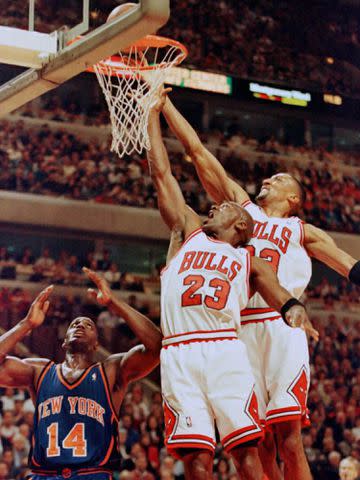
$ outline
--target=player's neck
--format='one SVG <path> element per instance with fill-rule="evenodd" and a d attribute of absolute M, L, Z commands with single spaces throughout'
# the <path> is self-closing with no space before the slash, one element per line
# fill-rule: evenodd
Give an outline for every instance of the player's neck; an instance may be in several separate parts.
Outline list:
<path fill-rule="evenodd" d="M 67 368 L 74 370 L 86 369 L 88 367 L 94 362 L 92 354 L 89 352 L 66 352 L 65 359 L 64 363 Z"/>
<path fill-rule="evenodd" d="M 287 217 L 291 216 L 287 206 L 280 204 L 262 204 L 260 203 L 259 205 L 264 211 L 268 217 L 289 218 Z"/>

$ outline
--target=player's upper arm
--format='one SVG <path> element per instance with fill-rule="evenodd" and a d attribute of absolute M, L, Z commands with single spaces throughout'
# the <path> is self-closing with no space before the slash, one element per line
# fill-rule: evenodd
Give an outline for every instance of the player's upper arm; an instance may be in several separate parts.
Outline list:
<path fill-rule="evenodd" d="M 31 363 L 31 359 L 22 359 L 15 357 L 10 356 L 6 356 L 2 363 L 0 365 L 0 387 L 31 387 L 35 385 L 36 376 L 36 372 L 37 366 Z"/>
<path fill-rule="evenodd" d="M 107 360 L 107 362 L 115 362 L 116 364 L 117 376 L 117 383 L 121 385 L 143 378 L 149 374 L 160 362 L 160 358 L 159 353 L 150 352 L 142 345 L 137 345 L 126 353 L 111 355 Z"/>
<path fill-rule="evenodd" d="M 192 151 L 188 153 L 193 160 L 200 179 L 203 186 L 211 198 L 217 202 L 215 203 L 221 203 L 224 201 L 234 201 L 241 204 L 250 199 L 250 198 L 246 191 L 229 176 L 219 161 L 205 146 L 200 143 Z"/>
<path fill-rule="evenodd" d="M 324 263 L 345 277 L 348 277 L 349 272 L 356 262 L 354 258 L 338 247 L 333 239 L 324 231 L 310 224 L 304 224 L 304 244 L 307 251 L 310 256 Z"/>

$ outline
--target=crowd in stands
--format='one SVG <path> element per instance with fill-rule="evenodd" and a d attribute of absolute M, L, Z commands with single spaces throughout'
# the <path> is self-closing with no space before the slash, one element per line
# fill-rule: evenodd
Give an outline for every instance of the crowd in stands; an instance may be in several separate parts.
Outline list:
<path fill-rule="evenodd" d="M 142 277 L 128 272 L 120 272 L 119 267 L 111 258 L 110 251 L 106 249 L 102 252 L 96 254 L 93 252 L 87 252 L 83 258 L 71 254 L 63 249 L 55 259 L 48 248 L 44 248 L 40 256 L 35 259 L 31 247 L 25 247 L 22 251 L 17 253 L 11 249 L 0 245 L 0 279 L 19 280 L 34 282 L 46 282 L 59 285 L 65 285 L 82 286 L 87 285 L 88 281 L 87 277 L 82 271 L 82 267 L 86 267 L 101 273 L 111 286 L 111 289 L 144 292 L 144 283 Z"/>
<path fill-rule="evenodd" d="M 146 157 L 137 155 L 121 159 L 110 153 L 107 143 L 99 144 L 94 140 L 88 142 L 62 130 L 53 131 L 45 125 L 37 130 L 25 126 L 24 122 L 12 123 L 3 120 L 0 125 L 0 189 L 14 191 L 55 196 L 113 204 L 151 208 L 156 208 L 156 193 L 149 172 Z M 327 153 L 321 148 L 316 150 L 283 146 L 272 138 L 262 143 L 237 133 L 228 138 L 219 132 L 208 139 L 225 167 L 253 198 L 258 190 L 260 181 L 279 171 L 287 171 L 302 180 L 307 192 L 307 198 L 304 207 L 304 218 L 309 222 L 326 229 L 355 233 L 360 232 L 360 176 L 347 175 L 339 168 L 338 157 Z M 200 187 L 192 164 L 185 161 L 182 154 L 170 152 L 173 172 L 180 184 L 187 202 L 199 213 L 207 213 L 211 202 Z M 310 162 L 315 158 L 322 161 L 324 168 L 319 169 Z M 247 155 L 252 158 L 255 153 L 257 162 L 248 160 Z"/>
<path fill-rule="evenodd" d="M 340 322 L 332 312 L 325 324 L 316 318 L 311 319 L 320 333 L 320 340 L 318 344 L 310 343 L 312 378 L 309 399 L 311 425 L 303 431 L 305 449 L 314 477 L 318 480 L 337 480 L 339 465 L 342 458 L 349 457 L 355 463 L 360 460 L 360 322 L 352 322 L 346 318 Z M 131 480 L 180 480 L 184 478 L 183 464 L 167 455 L 164 445 L 164 425 L 161 396 L 159 392 L 154 392 L 151 398 L 145 396 L 141 385 L 135 383 L 126 397 L 121 410 L 119 430 L 121 459 L 121 473 L 116 478 Z M 0 480 L 20 479 L 25 478 L 27 458 L 29 452 L 34 408 L 26 393 L 2 388 L 0 402 Z M 84 314 L 84 305 L 72 301 L 72 306 L 58 316 L 56 304 L 49 312 L 47 321 L 58 328 L 57 333 L 52 336 L 60 344 L 69 321 L 80 313 Z M 215 457 L 214 480 L 234 480 L 238 478 L 232 463 L 228 456 L 218 443 Z M 17 304 L 19 308 L 13 312 L 17 316 L 16 322 L 25 314 L 31 300 L 29 295 L 22 291 L 23 302 L 19 301 L 21 294 L 12 294 L 10 303 L 6 301 L 3 290 L 0 296 L 0 319 L 4 317 L 6 310 Z M 114 336 L 114 327 L 111 327 L 113 336 L 125 338 L 125 343 L 113 345 L 113 351 L 123 351 L 137 343 L 133 336 L 117 332 Z M 100 316 L 97 323 L 103 333 L 104 327 Z M 86 314 L 93 315 L 95 311 L 85 310 Z M 43 342 L 39 347 L 46 347 Z"/>
<path fill-rule="evenodd" d="M 194 0 L 178 0 L 171 5 L 172 11 L 169 23 L 159 32 L 183 42 L 189 49 L 188 64 L 203 69 L 224 72 L 237 76 L 263 79 L 289 83 L 300 88 L 316 88 L 330 92 L 350 94 L 359 90 L 356 83 L 349 80 L 350 76 L 342 62 L 328 58 L 333 50 L 339 59 L 345 55 L 349 47 L 360 48 L 360 23 L 358 17 L 350 10 L 334 5 L 330 9 L 318 2 L 304 1 L 300 5 L 295 2 L 271 2 L 267 0 L 209 0 L 205 2 L 198 2 Z M 74 0 L 52 1 L 39 0 L 36 4 L 36 30 L 46 32 L 50 32 L 64 24 L 73 26 L 81 20 L 81 3 Z M 5 5 L 1 13 L 1 24 L 27 29 L 27 4 L 18 0 L 14 0 Z M 108 14 L 117 4 L 114 0 L 93 0 L 91 7 L 91 26 L 98 26 L 104 23 Z"/>

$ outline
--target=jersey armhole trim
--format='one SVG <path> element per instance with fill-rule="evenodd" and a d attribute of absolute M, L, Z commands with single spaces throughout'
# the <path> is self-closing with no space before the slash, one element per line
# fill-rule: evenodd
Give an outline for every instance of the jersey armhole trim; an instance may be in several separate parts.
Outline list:
<path fill-rule="evenodd" d="M 119 418 L 118 414 L 117 414 L 112 400 L 110 388 L 105 369 L 102 363 L 99 364 L 99 369 L 103 380 L 105 391 L 108 401 L 110 407 L 113 415 L 116 421 L 119 422 Z"/>
<path fill-rule="evenodd" d="M 167 270 L 173 260 L 178 256 L 185 245 L 193 238 L 200 233 L 202 233 L 202 227 L 198 228 L 191 233 L 182 244 L 178 251 L 177 252 L 160 271 L 160 276 Z"/>
<path fill-rule="evenodd" d="M 254 203 L 250 200 L 246 200 L 239 205 L 243 208 L 244 208 L 250 205 L 251 204 L 252 204 Z"/>
<path fill-rule="evenodd" d="M 49 361 L 43 368 L 36 383 L 35 388 L 35 393 L 38 394 L 38 392 L 45 376 L 48 371 L 50 368 L 54 363 L 52 360 L 49 360 Z"/>
<path fill-rule="evenodd" d="M 247 291 L 248 296 L 247 303 L 249 302 L 251 295 L 250 283 L 251 265 L 251 257 L 250 252 L 246 250 L 247 257 L 246 260 L 247 271 L 246 275 Z"/>
<path fill-rule="evenodd" d="M 301 247 L 305 248 L 304 244 L 305 242 L 304 221 L 303 223 L 303 221 L 299 219 L 300 238 L 300 243 Z"/>

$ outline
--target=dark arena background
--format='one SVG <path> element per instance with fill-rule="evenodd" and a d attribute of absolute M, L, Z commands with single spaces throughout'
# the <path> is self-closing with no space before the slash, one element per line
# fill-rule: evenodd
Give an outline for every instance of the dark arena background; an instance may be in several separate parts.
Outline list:
<path fill-rule="evenodd" d="M 305 0 L 301 2 L 280 0 L 172 0 L 170 20 L 158 33 L 179 40 L 190 50 L 187 60 L 166 78 L 175 104 L 201 136 L 202 141 L 253 199 L 262 180 L 282 171 L 288 171 L 304 184 L 306 197 L 301 218 L 329 232 L 338 245 L 358 260 L 360 249 L 360 8 L 359 0 Z M 101 334 L 100 360 L 111 352 L 122 352 L 139 343 L 123 320 L 87 299 L 88 280 L 81 269 L 84 265 L 101 273 L 118 295 L 160 325 L 159 272 L 165 263 L 169 234 L 157 211 L 157 195 L 149 173 L 146 152 L 121 158 L 110 152 L 109 111 L 94 75 L 86 72 L 0 118 L 0 329 L 3 334 L 25 316 L 35 295 L 47 284 L 56 285 L 45 323 L 20 343 L 15 353 L 18 357 L 38 356 L 63 361 L 62 340 L 69 321 L 81 314 L 93 318 Z M 354 480 L 359 477 L 360 445 L 360 289 L 315 260 L 311 282 L 302 299 L 320 336 L 319 342 L 309 341 L 312 377 L 308 400 L 311 425 L 303 430 L 303 442 L 314 480 Z M 122 467 L 114 478 L 133 480 L 179 480 L 184 478 L 183 464 L 166 454 L 159 370 L 155 370 L 145 381 L 131 385 L 122 406 L 119 429 Z M 0 393 L 0 480 L 26 478 L 34 408 L 27 392 L 6 387 Z M 175 176 L 189 205 L 204 215 L 212 202 L 202 189 L 191 160 L 164 122 L 163 133 Z M 35 30 L 47 33 L 80 20 L 79 0 L 36 0 Z M 29 5 L 22 0 L 0 1 L 0 25 L 27 29 Z M 215 480 L 234 480 L 238 478 L 230 457 L 217 445 L 213 472 Z M 112 0 L 90 0 L 90 29 L 100 26 L 119 3 Z M 0 63 L 0 86 L 17 76 L 24 68 Z M 340 462 L 346 457 L 353 473 L 338 474 Z"/>

